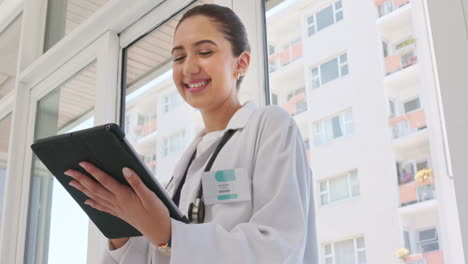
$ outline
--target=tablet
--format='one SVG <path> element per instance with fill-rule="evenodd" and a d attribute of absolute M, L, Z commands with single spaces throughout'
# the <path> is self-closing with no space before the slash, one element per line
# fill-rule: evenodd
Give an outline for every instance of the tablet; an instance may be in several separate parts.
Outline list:
<path fill-rule="evenodd" d="M 150 171 L 142 161 L 126 139 L 124 133 L 117 124 L 107 124 L 101 126 L 37 140 L 31 147 L 33 151 L 85 212 L 102 233 L 108 238 L 116 238 L 141 236 L 141 233 L 132 226 L 119 218 L 83 204 L 88 197 L 78 190 L 68 184 L 73 179 L 63 173 L 67 170 L 72 169 L 77 170 L 95 179 L 77 164 L 82 161 L 87 161 L 93 164 L 113 177 L 122 184 L 130 186 L 122 174 L 122 167 L 132 168 L 140 177 L 146 186 L 153 191 L 168 208 L 171 218 L 187 223 L 189 222 L 174 203 L 165 190 L 155 179 Z"/>

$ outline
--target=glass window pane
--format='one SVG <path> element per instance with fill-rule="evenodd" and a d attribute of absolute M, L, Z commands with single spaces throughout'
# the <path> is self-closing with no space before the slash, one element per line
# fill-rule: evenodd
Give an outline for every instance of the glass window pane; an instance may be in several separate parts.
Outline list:
<path fill-rule="evenodd" d="M 12 121 L 12 114 L 8 114 L 7 116 L 0 120 L 0 219 L 2 219 L 3 211 L 3 202 L 5 189 L 6 177 L 7 166 L 8 160 L 8 154 L 10 138 L 11 129 Z"/>
<path fill-rule="evenodd" d="M 27 237 L 25 255 L 25 264 L 42 263 L 86 263 L 87 251 L 88 217 L 58 181 L 52 176 L 38 158 L 34 157 L 31 175 Z M 37 102 L 36 121 L 34 136 L 35 140 L 46 137 L 86 128 L 93 126 L 96 83 L 96 63 L 94 62 L 88 66 Z"/>
<path fill-rule="evenodd" d="M 11 22 L 0 34 L 0 100 L 14 89 L 16 80 L 16 75 L 18 56 L 20 35 L 21 29 L 22 15 L 20 15 Z"/>
<path fill-rule="evenodd" d="M 356 244 L 358 249 L 362 249 L 365 248 L 365 243 L 364 238 L 360 237 L 356 239 Z"/>
<path fill-rule="evenodd" d="M 329 255 L 332 254 L 332 249 L 330 244 L 328 244 L 324 246 L 324 253 L 325 255 Z"/>
<path fill-rule="evenodd" d="M 432 60 L 428 56 L 433 45 L 424 10 L 406 4 L 410 1 L 373 1 L 371 6 L 368 1 L 349 1 L 353 6 L 348 6 L 344 0 L 325 1 L 306 0 L 266 1 L 267 43 L 272 42 L 280 46 L 298 37 L 302 42 L 301 63 L 286 65 L 284 71 L 269 72 L 269 89 L 279 96 L 281 104 L 300 83 L 305 83 L 306 93 L 307 111 L 294 117 L 304 136 L 308 124 L 312 125 L 307 138 L 311 139 L 311 161 L 315 182 L 319 183 L 339 173 L 357 169 L 358 181 L 351 177 L 349 186 L 339 189 L 331 184 L 329 188 L 330 201 L 316 193 L 317 200 L 330 202 L 348 191 L 352 197 L 365 192 L 364 186 L 372 186 L 362 197 L 344 202 L 335 201 L 336 206 L 320 206 L 317 211 L 318 244 L 325 244 L 327 240 L 340 241 L 354 235 L 365 233 L 368 253 L 366 263 L 395 263 L 395 249 L 404 247 L 403 230 L 415 235 L 408 238 L 415 251 L 419 251 L 418 232 L 429 226 L 441 225 L 439 237 L 455 236 L 460 240 L 460 232 L 445 224 L 458 217 L 456 206 L 443 197 L 452 195 L 435 185 L 451 184 L 444 169 L 445 154 L 431 151 L 434 139 L 442 128 L 438 122 L 431 122 L 432 128 L 426 132 L 427 116 L 426 111 L 437 113 L 441 110 L 430 102 L 407 99 L 422 98 L 422 94 L 436 98 Z M 359 214 L 348 215 L 353 221 L 343 221 L 343 235 L 329 225 L 339 217 L 350 212 L 363 212 Z M 461 248 L 440 243 L 437 254 L 454 258 Z M 428 166 L 432 169 L 432 178 L 423 182 L 413 180 L 415 173 Z M 419 210 L 429 200 L 437 200 L 429 210 Z M 383 236 L 399 243 L 392 245 L 378 242 Z M 354 254 L 354 261 L 363 259 L 365 253 Z M 349 30 L 360 28 L 359 38 Z M 394 214 L 404 205 L 406 214 Z M 390 208 L 383 213 L 374 215 L 383 208 Z M 376 17 L 380 10 L 380 15 L 388 14 L 383 19 Z M 361 19 L 344 19 L 344 12 L 347 16 Z M 426 159 L 431 164 L 418 164 Z M 283 109 L 291 109 L 290 105 L 284 104 Z M 346 80 L 334 81 L 345 76 Z M 314 36 L 309 38 L 311 28 Z M 332 119 L 339 115 L 340 121 Z M 446 213 L 440 214 L 442 206 Z M 327 89 L 321 89 L 322 85 L 327 85 Z M 369 219 L 376 219 L 367 225 Z M 390 223 L 384 227 L 378 224 Z M 399 164 L 397 170 L 393 164 Z M 334 264 L 340 261 L 334 258 Z M 352 263 L 345 260 L 340 263 Z M 342 135 L 339 140 L 333 140 Z M 347 54 L 352 51 L 353 56 Z"/>
<path fill-rule="evenodd" d="M 330 191 L 330 201 L 335 201 L 349 198 L 350 197 L 349 193 L 349 189 L 348 180 L 347 176 L 341 176 L 336 178 L 329 180 L 330 187 L 329 193 Z"/>
<path fill-rule="evenodd" d="M 338 11 L 336 14 L 336 20 L 337 22 L 343 19 L 343 11 Z"/>
<path fill-rule="evenodd" d="M 328 194 L 322 194 L 320 195 L 321 199 L 321 205 L 325 205 L 328 204 L 329 200 L 328 199 Z"/>
<path fill-rule="evenodd" d="M 338 242 L 334 244 L 335 262 L 337 264 L 354 264 L 355 262 L 354 241 L 352 240 L 348 240 L 346 241 Z"/>
<path fill-rule="evenodd" d="M 342 2 L 343 1 L 339 0 L 335 2 L 335 10 L 341 9 L 342 7 Z"/>
<path fill-rule="evenodd" d="M 327 191 L 327 183 L 325 182 L 321 182 L 320 185 L 320 191 L 323 192 Z"/>
<path fill-rule="evenodd" d="M 334 23 L 334 13 L 333 6 L 328 6 L 330 7 L 325 8 L 317 13 L 316 15 L 317 19 L 317 31 L 319 31 L 328 26 Z"/>
<path fill-rule="evenodd" d="M 315 26 L 312 26 L 308 27 L 308 36 L 311 36 L 315 34 L 316 30 L 315 31 Z"/>
<path fill-rule="evenodd" d="M 414 99 L 404 103 L 404 109 L 405 113 L 411 112 L 421 108 L 420 101 L 420 100 L 421 99 L 418 98 Z"/>
<path fill-rule="evenodd" d="M 358 260 L 357 264 L 365 264 L 367 263 L 366 259 L 366 255 L 365 252 L 358 252 L 357 257 L 358 255 Z"/>
<path fill-rule="evenodd" d="M 44 42 L 44 53 L 48 50 L 66 35 L 67 35 L 91 16 L 109 0 L 47 0 L 47 9 L 46 30 Z"/>
<path fill-rule="evenodd" d="M 336 58 L 325 63 L 320 66 L 321 78 L 321 83 L 324 84 L 336 79 L 339 77 L 338 63 L 338 59 Z"/>
<path fill-rule="evenodd" d="M 349 176 L 351 187 L 352 196 L 358 196 L 360 193 L 359 179 L 358 178 L 357 171 L 354 171 L 350 173 Z"/>
<path fill-rule="evenodd" d="M 342 130 L 339 116 L 332 118 L 333 134 L 333 138 L 337 138 L 343 136 L 343 132 Z"/>
<path fill-rule="evenodd" d="M 310 25 L 314 23 L 315 19 L 313 15 L 312 16 L 308 16 L 307 19 L 308 25 Z"/>
<path fill-rule="evenodd" d="M 344 76 L 348 74 L 349 72 L 347 63 L 346 65 L 341 66 L 341 76 Z"/>
<path fill-rule="evenodd" d="M 148 157 L 145 162 L 158 180 L 164 185 L 169 181 L 176 163 L 190 142 L 200 131 L 203 127 L 203 122 L 200 113 L 187 104 L 179 94 L 173 82 L 172 75 L 173 58 L 171 54 L 174 30 L 185 9 L 180 12 L 124 50 L 126 66 L 124 70 L 126 78 L 123 85 L 126 96 L 126 109 L 121 112 L 125 113 L 126 123 L 125 131 L 128 139 L 138 153 L 144 157 Z M 188 8 L 205 3 L 210 3 L 214 1 L 197 1 Z M 138 123 L 138 116 L 146 116 L 144 124 Z M 240 88 L 240 96 L 244 95 L 249 90 Z M 276 47 L 282 47 L 272 40 Z"/>
<path fill-rule="evenodd" d="M 340 57 L 340 64 L 342 64 L 346 62 L 347 62 L 347 53 L 343 53 L 345 54 L 340 55 L 339 59 Z"/>

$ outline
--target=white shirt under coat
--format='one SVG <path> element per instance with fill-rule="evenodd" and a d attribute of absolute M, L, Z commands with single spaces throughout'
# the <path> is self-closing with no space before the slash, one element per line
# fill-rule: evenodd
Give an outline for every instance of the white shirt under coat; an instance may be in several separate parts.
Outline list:
<path fill-rule="evenodd" d="M 184 153 L 175 168 L 174 178 L 167 191 L 172 195 L 182 178 L 193 152 L 197 149 L 197 155 L 189 169 L 185 183 L 181 191 L 180 208 L 182 212 L 186 213 L 191 202 L 195 200 L 201 180 L 201 175 L 211 155 L 227 129 L 237 129 L 237 131 L 221 150 L 212 167 L 212 171 L 240 168 L 244 168 L 251 183 L 251 201 L 206 205 L 205 224 L 187 224 L 171 219 L 172 229 L 172 250 L 171 257 L 161 255 L 157 247 L 152 244 L 144 237 L 132 237 L 124 246 L 116 250 L 106 250 L 103 255 L 102 263 L 109 264 L 170 264 L 190 264 L 291 263 L 318 263 L 311 171 L 307 161 L 306 149 L 294 119 L 284 110 L 276 106 L 270 106 L 259 108 L 253 103 L 249 102 L 236 112 L 230 121 L 225 131 L 217 131 L 206 134 L 200 133 Z"/>

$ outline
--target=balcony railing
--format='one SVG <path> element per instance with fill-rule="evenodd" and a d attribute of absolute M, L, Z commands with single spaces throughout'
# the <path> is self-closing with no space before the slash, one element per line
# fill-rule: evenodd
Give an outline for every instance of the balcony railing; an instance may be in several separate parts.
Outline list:
<path fill-rule="evenodd" d="M 375 3 L 376 7 L 377 6 L 379 13 L 379 17 L 385 16 L 385 15 L 390 13 L 399 8 L 409 3 L 411 1 L 407 0 L 376 0 Z"/>
<path fill-rule="evenodd" d="M 302 57 L 303 50 L 302 49 L 302 42 L 300 41 L 296 41 L 287 48 L 279 52 L 275 53 L 270 56 L 268 60 L 269 62 L 269 71 L 270 73 L 275 71 L 281 68 Z"/>
<path fill-rule="evenodd" d="M 411 264 L 415 263 L 432 264 L 444 264 L 443 251 L 439 250 L 428 252 L 424 253 L 414 254 L 408 256 L 404 258 L 404 263 Z"/>
<path fill-rule="evenodd" d="M 387 56 L 385 59 L 385 67 L 386 75 L 388 75 L 406 68 L 411 66 L 417 63 L 418 59 L 415 52 L 416 51 L 415 46 L 414 44 L 401 49 L 398 51 L 393 55 Z"/>
<path fill-rule="evenodd" d="M 389 120 L 389 124 L 392 130 L 392 138 L 395 139 L 412 134 L 413 133 L 426 128 L 426 122 L 425 113 L 423 109 L 415 111 L 393 118 Z"/>
<path fill-rule="evenodd" d="M 157 127 L 157 119 L 152 119 L 150 121 L 138 126 L 134 128 L 134 132 L 137 139 L 138 139 L 152 133 L 152 132 L 156 131 Z"/>
<path fill-rule="evenodd" d="M 431 177 L 423 181 L 414 180 L 410 182 L 403 184 L 399 186 L 400 204 L 401 207 L 425 201 L 435 199 L 435 190 L 434 179 L 435 178 Z"/>
<path fill-rule="evenodd" d="M 303 112 L 307 111 L 306 93 L 302 93 L 293 97 L 286 103 L 282 105 L 283 109 L 284 109 L 290 114 L 293 116 L 297 115 Z"/>

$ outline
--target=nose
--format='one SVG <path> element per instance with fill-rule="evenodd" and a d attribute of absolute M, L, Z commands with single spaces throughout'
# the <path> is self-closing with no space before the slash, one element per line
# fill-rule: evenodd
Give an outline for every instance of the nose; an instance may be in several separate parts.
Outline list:
<path fill-rule="evenodd" d="M 197 59 L 196 56 L 192 56 L 188 55 L 185 59 L 184 63 L 183 70 L 184 75 L 189 76 L 199 73 L 200 69 L 200 67 Z"/>

